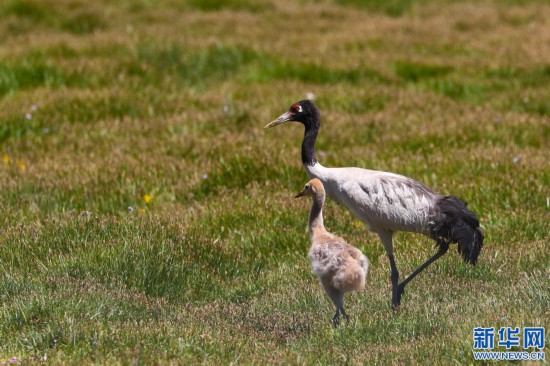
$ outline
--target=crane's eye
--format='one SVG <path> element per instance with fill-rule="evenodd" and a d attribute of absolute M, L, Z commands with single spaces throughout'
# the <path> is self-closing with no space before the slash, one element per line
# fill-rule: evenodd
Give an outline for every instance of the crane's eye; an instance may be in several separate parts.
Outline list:
<path fill-rule="evenodd" d="M 291 108 L 291 111 L 294 113 L 301 113 L 303 110 L 302 106 L 298 104 L 294 104 Z"/>

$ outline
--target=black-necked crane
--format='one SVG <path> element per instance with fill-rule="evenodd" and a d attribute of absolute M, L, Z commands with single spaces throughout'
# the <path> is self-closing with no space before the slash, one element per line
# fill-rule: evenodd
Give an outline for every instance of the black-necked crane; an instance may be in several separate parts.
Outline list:
<path fill-rule="evenodd" d="M 457 197 L 440 195 L 425 185 L 410 178 L 392 173 L 351 167 L 343 168 L 328 168 L 323 166 L 316 160 L 315 143 L 321 124 L 320 112 L 313 102 L 304 100 L 291 105 L 290 109 L 265 127 L 270 128 L 286 122 L 298 122 L 304 124 L 305 130 L 301 151 L 302 162 L 309 178 L 317 178 L 322 182 L 329 197 L 345 206 L 362 222 L 368 226 L 370 230 L 378 234 L 388 256 L 391 268 L 392 296 L 392 306 L 395 310 L 399 305 L 405 286 L 424 269 L 447 252 L 450 243 L 457 243 L 459 252 L 465 261 L 475 265 L 483 244 L 483 234 L 479 226 L 479 222 L 474 213 L 466 208 L 466 204 Z M 438 251 L 399 284 L 399 274 L 394 257 L 392 236 L 397 231 L 419 232 L 435 240 L 438 246 Z"/>
<path fill-rule="evenodd" d="M 332 319 L 333 325 L 338 327 L 340 314 L 349 322 L 349 318 L 344 308 L 344 294 L 350 292 L 364 289 L 366 276 L 368 269 L 368 260 L 358 249 L 346 243 L 344 239 L 334 235 L 327 231 L 324 225 L 322 211 L 325 200 L 325 191 L 320 179 L 314 178 L 307 183 L 304 188 L 295 198 L 306 196 L 312 196 L 312 204 L 309 215 L 308 228 L 311 245 L 308 256 L 311 263 L 312 270 L 317 276 L 325 291 L 336 307 L 336 312 Z"/>

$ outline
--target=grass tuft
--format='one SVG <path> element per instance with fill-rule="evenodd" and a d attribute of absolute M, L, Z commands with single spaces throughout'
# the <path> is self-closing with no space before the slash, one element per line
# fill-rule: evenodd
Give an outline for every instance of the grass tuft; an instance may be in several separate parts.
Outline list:
<path fill-rule="evenodd" d="M 402 16 L 406 13 L 411 9 L 414 2 L 411 0 L 390 0 L 386 1 L 380 0 L 333 0 L 338 4 L 346 6 L 353 6 L 359 8 L 365 9 L 370 11 L 383 13 L 390 16 L 394 17 L 398 17 Z"/>
<path fill-rule="evenodd" d="M 514 103 L 514 109 L 521 112 L 533 113 L 538 114 L 542 116 L 550 116 L 550 101 L 546 98 L 542 99 L 525 97 L 524 99 L 518 102 Z"/>
<path fill-rule="evenodd" d="M 73 3 L 48 4 L 47 2 L 31 0 L 11 0 L 2 8 L 0 8 L 0 16 L 15 16 L 20 19 L 22 23 L 31 22 L 22 26 L 21 29 L 27 32 L 32 31 L 33 27 L 42 26 L 57 29 L 79 35 L 87 34 L 106 28 L 106 23 L 102 15 L 94 10 L 89 9 L 85 9 L 85 5 L 77 1 Z"/>
<path fill-rule="evenodd" d="M 74 34 L 81 35 L 91 33 L 105 28 L 106 24 L 102 17 L 98 14 L 93 12 L 81 12 L 65 20 L 61 24 L 61 29 L 62 29 Z"/>
<path fill-rule="evenodd" d="M 18 62 L 0 62 L 0 96 L 11 93 L 21 89 L 27 89 L 41 87 L 49 87 L 53 88 L 66 85 L 77 84 L 82 81 L 78 76 L 65 74 L 55 67 L 45 62 L 38 59 L 25 59 Z"/>
<path fill-rule="evenodd" d="M 293 80 L 307 83 L 320 84 L 348 83 L 356 85 L 368 81 L 385 82 L 386 78 L 376 71 L 365 67 L 351 70 L 346 70 L 330 69 L 317 64 L 300 63 L 281 60 L 266 59 L 245 76 L 245 80 L 250 83 L 257 82 L 268 82 L 274 80 Z"/>
<path fill-rule="evenodd" d="M 40 1 L 30 0 L 14 0 L 4 5 L 3 12 L 6 15 L 14 15 L 21 18 L 25 18 L 30 20 L 34 22 L 47 22 L 51 17 L 51 11 L 47 5 Z"/>
<path fill-rule="evenodd" d="M 175 44 L 165 48 L 160 48 L 151 44 L 143 44 L 138 49 L 137 59 L 128 64 L 127 71 L 131 76 L 137 76 L 147 82 L 155 82 L 158 78 L 163 79 L 169 75 L 175 77 L 184 84 L 199 85 L 215 80 L 226 79 L 233 76 L 243 67 L 258 58 L 256 53 L 245 48 L 218 46 L 210 47 L 194 53 L 187 52 L 181 47 Z"/>
<path fill-rule="evenodd" d="M 241 0 L 191 0 L 190 5 L 194 8 L 203 11 L 218 11 L 222 10 L 247 11 L 256 12 L 261 11 L 266 9 L 267 4 L 259 1 Z"/>
<path fill-rule="evenodd" d="M 395 64 L 395 68 L 396 74 L 404 80 L 412 82 L 417 82 L 423 79 L 432 78 L 436 78 L 445 76 L 453 71 L 453 67 L 445 65 L 433 65 L 414 63 L 409 62 L 405 61 L 402 61 Z"/>
<path fill-rule="evenodd" d="M 467 83 L 450 80 L 434 80 L 428 82 L 428 87 L 438 93 L 455 100 L 477 103 L 481 102 L 485 100 L 485 91 L 482 85 L 477 83 Z"/>

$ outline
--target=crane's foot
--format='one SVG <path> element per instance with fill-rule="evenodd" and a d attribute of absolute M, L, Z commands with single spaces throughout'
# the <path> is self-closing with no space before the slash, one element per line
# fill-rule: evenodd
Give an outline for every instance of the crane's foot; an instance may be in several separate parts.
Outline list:
<path fill-rule="evenodd" d="M 401 298 L 404 293 L 404 290 L 405 286 L 401 284 L 396 286 L 392 289 L 392 310 L 397 311 L 400 307 Z"/>

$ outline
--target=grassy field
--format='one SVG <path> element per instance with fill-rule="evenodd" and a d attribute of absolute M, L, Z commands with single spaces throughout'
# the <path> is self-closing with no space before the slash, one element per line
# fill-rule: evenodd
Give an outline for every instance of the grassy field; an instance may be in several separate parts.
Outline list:
<path fill-rule="evenodd" d="M 548 326 L 550 317 L 550 149 L 550 5 L 542 0 L 470 1 L 238 0 L 149 1 L 7 0 L 0 2 L 0 268 L 0 363 L 28 362 L 120 364 L 141 363 L 442 364 L 472 364 L 473 327 Z M 311 273 L 306 257 L 309 244 L 306 229 L 309 201 L 292 199 L 308 180 L 299 161 L 303 128 L 295 123 L 264 131 L 263 126 L 308 95 L 314 97 L 324 119 L 318 142 L 319 160 L 326 166 L 356 166 L 410 175 L 442 193 L 463 197 L 480 218 L 487 241 L 476 268 L 462 263 L 455 247 L 409 285 L 398 314 L 391 313 L 389 263 L 380 242 L 345 209 L 329 201 L 325 214 L 325 226 L 361 249 L 372 262 L 365 291 L 346 298 L 350 323 L 337 329 L 331 328 L 332 305 Z M 436 251 L 431 240 L 419 234 L 396 235 L 396 262 L 405 276 Z"/>

